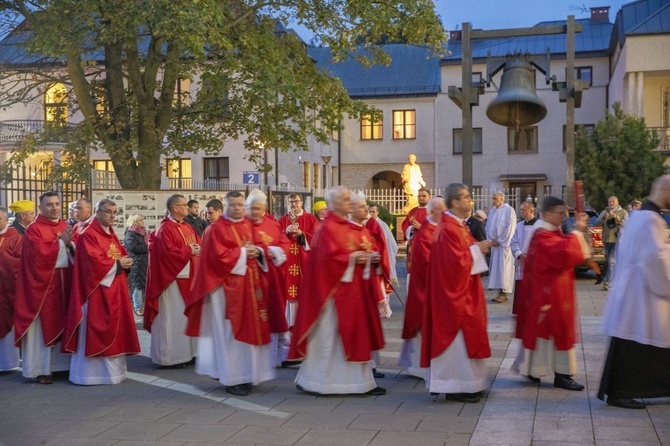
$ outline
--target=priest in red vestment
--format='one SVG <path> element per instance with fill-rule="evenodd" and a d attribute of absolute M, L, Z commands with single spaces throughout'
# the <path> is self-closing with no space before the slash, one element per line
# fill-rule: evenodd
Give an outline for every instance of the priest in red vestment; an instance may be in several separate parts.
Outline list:
<path fill-rule="evenodd" d="M 195 354 L 195 340 L 185 334 L 187 320 L 184 314 L 185 303 L 188 299 L 200 252 L 199 238 L 192 226 L 184 221 L 189 211 L 186 199 L 183 195 L 176 194 L 169 197 L 166 204 L 168 215 L 150 235 L 149 244 L 149 256 L 144 318 L 144 328 L 151 333 L 151 347 L 150 354 L 152 361 L 160 366 L 177 368 L 192 364 Z"/>
<path fill-rule="evenodd" d="M 429 264 L 428 283 L 422 331 L 422 346 L 421 367 L 430 367 L 426 374 L 426 386 L 432 394 L 445 393 L 447 399 L 469 403 L 479 402 L 479 393 L 489 386 L 485 361 L 491 354 L 487 331 L 487 313 L 484 291 L 479 274 L 487 269 L 484 253 L 490 246 L 490 241 L 475 242 L 464 221 L 471 213 L 473 203 L 467 186 L 459 183 L 452 183 L 446 189 L 448 212 L 442 214 L 432 245 Z"/>
<path fill-rule="evenodd" d="M 340 186 L 328 191 L 329 212 L 314 236 L 312 255 L 305 272 L 305 285 L 300 295 L 300 301 L 288 359 L 304 359 L 296 379 L 297 387 L 304 391 L 321 394 L 363 394 L 378 395 L 385 394 L 385 389 L 376 386 L 371 367 L 372 352 L 383 348 L 384 342 L 377 304 L 384 298 L 378 283 L 373 276 L 376 272 L 373 264 L 379 261 L 379 253 L 373 250 L 374 242 L 369 232 L 364 226 L 354 225 L 347 220 L 347 215 L 352 212 L 351 193 L 346 187 Z"/>
<path fill-rule="evenodd" d="M 103 199 L 96 205 L 96 212 L 87 229 L 77 237 L 72 287 L 63 341 L 63 351 L 73 354 L 70 367 L 70 382 L 81 385 L 117 384 L 126 379 L 126 355 L 140 353 L 140 347 L 134 320 L 126 274 L 133 262 L 119 241 L 113 229 L 118 207 L 112 200 Z"/>
<path fill-rule="evenodd" d="M 583 214 L 575 215 L 574 231 L 569 234 L 563 234 L 560 227 L 562 222 L 568 215 L 566 205 L 561 199 L 549 196 L 544 199 L 541 210 L 542 219 L 535 224 L 536 229 L 531 238 L 524 267 L 523 285 L 530 300 L 525 311 L 523 332 L 521 336 L 523 347 L 512 368 L 536 383 L 542 376 L 554 373 L 554 386 L 568 390 L 581 391 L 585 386 L 574 381 L 572 377 L 576 372 L 576 360 L 574 346 L 577 340 L 577 318 L 574 268 L 590 256 L 590 249 L 584 235 L 587 225 L 587 216 Z"/>
<path fill-rule="evenodd" d="M 287 256 L 286 268 L 287 274 L 286 285 L 287 289 L 287 315 L 289 327 L 294 325 L 299 291 L 304 278 L 303 270 L 308 261 L 310 253 L 312 240 L 315 231 L 319 224 L 317 217 L 303 209 L 303 202 L 301 194 L 292 192 L 289 196 L 290 211 L 279 219 L 279 223 L 291 242 Z"/>
<path fill-rule="evenodd" d="M 14 299 L 16 288 L 16 281 L 22 253 L 22 236 L 13 228 L 8 226 L 8 214 L 6 208 L 0 207 L 0 371 L 10 370 L 20 366 L 19 350 L 15 345 L 13 327 Z"/>
<path fill-rule="evenodd" d="M 69 369 L 70 356 L 61 354 L 60 342 L 64 327 L 70 289 L 71 273 L 71 262 L 73 230 L 66 222 L 60 219 L 61 211 L 61 203 L 58 193 L 49 191 L 41 195 L 38 207 L 41 214 L 26 229 L 15 297 L 14 321 L 15 339 L 22 349 L 22 364 L 23 376 L 36 379 L 40 384 L 52 384 L 52 371 L 64 371 Z"/>
<path fill-rule="evenodd" d="M 245 201 L 246 214 L 252 223 L 254 237 L 253 244 L 263 250 L 267 260 L 268 270 L 261 274 L 263 293 L 267 306 L 272 341 L 270 349 L 272 364 L 280 364 L 286 360 L 290 343 L 290 335 L 286 315 L 287 290 L 286 285 L 286 260 L 290 242 L 276 220 L 267 218 L 267 196 L 258 189 L 253 189 Z"/>
<path fill-rule="evenodd" d="M 442 197 L 435 197 L 430 199 L 427 205 L 428 216 L 422 223 L 422 230 L 417 232 L 413 242 L 412 261 L 415 273 L 414 278 L 409 286 L 406 301 L 402 334 L 403 343 L 398 364 L 406 369 L 409 374 L 421 378 L 425 378 L 425 369 L 420 367 L 421 340 L 421 329 L 423 322 L 425 304 L 428 284 L 429 264 L 432 243 L 438 223 L 446 210 L 446 206 Z"/>
<path fill-rule="evenodd" d="M 207 375 L 219 380 L 226 388 L 227 392 L 236 396 L 246 396 L 251 392 L 252 386 L 274 378 L 276 362 L 272 361 L 270 350 L 271 332 L 268 307 L 263 294 L 262 269 L 267 270 L 263 249 L 254 245 L 253 223 L 244 217 L 244 194 L 233 190 L 225 196 L 225 208 L 223 216 L 212 225 L 203 242 L 202 258 L 195 277 L 186 309 L 189 321 L 187 335 L 198 337 L 198 359 L 195 370 L 197 374 Z"/>
<path fill-rule="evenodd" d="M 401 228 L 407 241 L 407 261 L 408 284 L 409 286 L 409 275 L 411 272 L 411 263 L 409 260 L 411 255 L 412 241 L 415 234 L 421 227 L 423 222 L 427 216 L 427 204 L 430 199 L 430 191 L 423 186 L 418 192 L 418 206 L 411 209 L 403 221 Z"/>

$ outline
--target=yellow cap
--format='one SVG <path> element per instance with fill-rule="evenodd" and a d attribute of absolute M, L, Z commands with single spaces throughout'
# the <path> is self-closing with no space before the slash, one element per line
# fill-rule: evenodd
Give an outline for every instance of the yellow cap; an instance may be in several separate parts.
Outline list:
<path fill-rule="evenodd" d="M 10 205 L 9 208 L 12 212 L 16 213 L 30 211 L 35 211 L 35 205 L 32 201 L 28 200 L 20 200 Z"/>
<path fill-rule="evenodd" d="M 328 208 L 325 201 L 321 200 L 316 202 L 315 202 L 312 208 L 313 212 L 315 213 Z"/>

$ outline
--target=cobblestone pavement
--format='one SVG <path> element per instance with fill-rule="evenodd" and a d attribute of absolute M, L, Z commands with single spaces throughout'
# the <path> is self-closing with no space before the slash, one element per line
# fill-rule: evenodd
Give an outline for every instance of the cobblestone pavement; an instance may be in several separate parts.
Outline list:
<path fill-rule="evenodd" d="M 488 366 L 492 385 L 479 404 L 463 404 L 430 397 L 421 380 L 406 375 L 396 364 L 401 345 L 402 307 L 399 298 L 392 299 L 393 317 L 383 322 L 387 341 L 378 369 L 387 375 L 377 383 L 388 390 L 387 395 L 375 397 L 316 397 L 301 393 L 294 387 L 295 368 L 278 369 L 278 379 L 257 386 L 248 398 L 231 398 L 215 380 L 196 375 L 192 368 L 177 370 L 158 370 L 147 357 L 150 337 L 140 329 L 143 355 L 128 358 L 129 379 L 120 385 L 85 387 L 72 385 L 62 376 L 49 386 L 28 382 L 17 372 L 0 373 L 0 445 L 84 445 L 89 446 L 255 444 L 260 445 L 524 445 L 670 445 L 670 399 L 647 400 L 647 409 L 635 411 L 608 407 L 596 397 L 607 337 L 599 333 L 599 324 L 606 294 L 587 277 L 581 277 L 577 283 L 580 314 L 581 344 L 577 345 L 579 369 L 575 379 L 587 386 L 584 392 L 572 392 L 556 389 L 548 378 L 538 386 L 512 373 L 509 368 L 519 346 L 512 338 L 513 322 L 510 303 L 489 305 L 489 335 L 493 351 Z M 403 276 L 404 262 L 399 262 L 399 273 Z"/>

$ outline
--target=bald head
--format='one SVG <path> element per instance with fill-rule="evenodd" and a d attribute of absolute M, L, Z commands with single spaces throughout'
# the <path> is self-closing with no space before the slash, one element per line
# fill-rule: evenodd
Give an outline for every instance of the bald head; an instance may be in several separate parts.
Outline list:
<path fill-rule="evenodd" d="M 434 222 L 438 222 L 441 214 L 445 212 L 447 208 L 443 198 L 441 197 L 433 197 L 428 201 L 427 206 L 427 211 L 430 219 Z"/>
<path fill-rule="evenodd" d="M 650 195 L 648 199 L 654 203 L 662 209 L 670 209 L 670 175 L 665 175 L 660 177 L 655 180 L 652 186 Z"/>
<path fill-rule="evenodd" d="M 329 209 L 336 215 L 342 218 L 346 218 L 347 214 L 351 213 L 352 208 L 351 193 L 347 187 L 343 186 L 336 186 L 328 191 L 326 199 Z"/>

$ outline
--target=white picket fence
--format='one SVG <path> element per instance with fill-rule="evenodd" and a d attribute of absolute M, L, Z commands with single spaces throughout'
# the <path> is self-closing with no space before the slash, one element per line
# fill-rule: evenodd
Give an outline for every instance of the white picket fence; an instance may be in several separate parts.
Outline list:
<path fill-rule="evenodd" d="M 406 202 L 405 194 L 402 189 L 363 189 L 356 192 L 364 194 L 367 200 L 374 202 L 388 209 L 391 214 L 401 214 Z M 504 189 L 474 188 L 471 193 L 474 204 L 474 210 L 484 209 L 488 211 L 492 205 L 491 199 L 493 193 L 499 190 L 505 194 L 505 201 L 518 211 L 521 203 L 520 191 L 518 188 L 510 189 Z M 432 196 L 444 195 L 445 192 L 443 188 L 438 188 L 434 189 L 429 189 Z"/>

